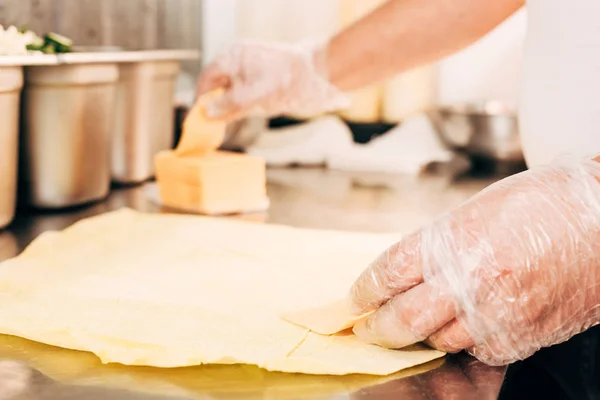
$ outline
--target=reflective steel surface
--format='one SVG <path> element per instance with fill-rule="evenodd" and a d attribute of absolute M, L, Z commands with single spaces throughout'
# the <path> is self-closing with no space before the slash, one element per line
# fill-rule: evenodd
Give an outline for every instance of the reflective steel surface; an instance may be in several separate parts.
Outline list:
<path fill-rule="evenodd" d="M 454 356 L 387 377 L 353 376 L 334 377 L 271 373 L 252 366 L 205 366 L 181 369 L 132 368 L 118 365 L 101 365 L 97 358 L 90 354 L 54 348 L 20 339 L 0 336 L 0 399 L 30 400 L 115 399 L 119 400 L 204 399 L 497 399 L 505 369 L 489 367 L 467 356 Z M 465 179 L 456 181 L 442 175 L 416 178 L 335 172 L 318 169 L 290 169 L 269 171 L 269 193 L 272 205 L 268 213 L 235 217 L 307 227 L 405 233 L 413 230 L 487 186 L 492 180 Z M 20 211 L 14 223 L 6 231 L 0 231 L 0 261 L 14 256 L 43 231 L 61 229 L 82 218 L 124 207 L 150 212 L 165 212 L 153 201 L 151 183 L 140 187 L 116 190 L 107 200 L 88 207 L 53 213 L 38 213 Z"/>

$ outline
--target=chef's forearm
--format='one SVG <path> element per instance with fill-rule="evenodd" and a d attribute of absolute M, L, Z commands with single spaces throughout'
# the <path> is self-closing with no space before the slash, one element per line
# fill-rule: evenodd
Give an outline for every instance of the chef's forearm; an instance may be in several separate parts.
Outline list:
<path fill-rule="evenodd" d="M 353 90 L 385 79 L 405 70 L 434 61 L 457 51 L 471 44 L 489 32 L 524 5 L 525 0 L 391 0 L 332 39 L 327 51 L 329 77 L 333 84 L 343 90 Z"/>

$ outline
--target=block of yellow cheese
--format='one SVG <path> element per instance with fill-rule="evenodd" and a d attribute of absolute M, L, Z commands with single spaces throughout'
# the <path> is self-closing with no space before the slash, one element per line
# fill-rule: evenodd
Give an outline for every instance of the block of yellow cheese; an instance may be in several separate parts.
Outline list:
<path fill-rule="evenodd" d="M 211 97 L 218 96 L 220 92 L 212 92 L 199 99 L 186 118 L 183 128 L 182 137 L 176 149 L 172 151 L 163 151 L 155 156 L 156 178 L 161 201 L 164 206 L 188 212 L 213 215 L 217 214 L 233 214 L 258 211 L 268 208 L 269 203 L 266 194 L 266 166 L 264 160 L 256 157 L 231 152 L 217 151 L 225 135 L 226 121 L 209 119 L 206 115 L 205 107 Z"/>
<path fill-rule="evenodd" d="M 266 192 L 266 167 L 263 159 L 237 153 L 216 151 L 202 156 L 179 156 L 173 151 L 165 151 L 158 154 L 155 159 L 157 183 L 162 204 L 168 207 L 184 211 L 210 215 L 231 214 L 266 210 L 269 204 Z"/>

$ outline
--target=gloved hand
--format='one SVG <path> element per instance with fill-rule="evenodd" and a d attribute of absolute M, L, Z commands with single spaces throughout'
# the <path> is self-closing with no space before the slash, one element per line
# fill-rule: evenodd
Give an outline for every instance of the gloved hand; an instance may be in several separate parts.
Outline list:
<path fill-rule="evenodd" d="M 456 352 L 464 349 L 482 361 L 491 365 L 502 365 L 526 358 L 541 348 L 562 342 L 600 322 L 600 163 L 594 161 L 562 158 L 549 165 L 512 176 L 491 186 L 461 206 L 387 250 L 358 278 L 351 291 L 351 299 L 357 313 L 377 310 L 353 329 L 360 339 L 386 347 L 399 348 L 422 340 L 443 351 Z"/>
<path fill-rule="evenodd" d="M 311 116 L 320 113 L 332 111 L 347 107 L 349 103 L 348 97 L 327 80 L 326 46 L 318 44 L 304 44 L 290 45 L 245 41 L 234 45 L 210 64 L 200 76 L 198 86 L 198 94 L 201 95 L 217 88 L 227 89 L 222 97 L 207 106 L 207 116 L 214 118 L 238 116 L 255 110 L 270 116 L 275 116 L 283 114 L 307 115 Z"/>

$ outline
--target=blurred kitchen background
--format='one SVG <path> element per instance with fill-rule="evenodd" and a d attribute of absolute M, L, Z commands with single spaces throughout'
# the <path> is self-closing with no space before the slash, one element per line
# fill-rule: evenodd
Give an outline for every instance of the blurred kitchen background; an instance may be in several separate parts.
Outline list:
<path fill-rule="evenodd" d="M 17 0 L 0 0 L 0 24 L 6 27 L 13 25 L 19 27 L 25 26 L 38 34 L 49 32 L 57 32 L 74 40 L 79 46 L 119 46 L 129 50 L 170 49 L 176 48 L 201 49 L 201 2 L 197 0 Z M 190 71 L 198 72 L 197 63 L 190 63 L 189 67 Z"/>
<path fill-rule="evenodd" d="M 196 77 L 204 65 L 237 39 L 246 38 L 287 42 L 330 36 L 371 11 L 386 0 L 0 0 L 0 25 L 25 27 L 39 35 L 54 31 L 71 39 L 81 54 L 35 58 L 25 62 L 0 55 L 0 116 L 20 109 L 19 139 L 20 155 L 19 202 L 42 208 L 59 208 L 95 201 L 108 195 L 110 184 L 140 185 L 153 177 L 152 156 L 158 151 L 176 145 L 182 121 L 193 102 Z M 256 115 L 230 124 L 224 148 L 264 157 L 270 167 L 321 166 L 334 170 L 417 176 L 432 166 L 456 164 L 471 172 L 483 168 L 490 173 L 509 174 L 525 169 L 519 142 L 516 114 L 522 50 L 526 28 L 526 10 L 522 10 L 474 45 L 438 63 L 402 73 L 390 80 L 352 93 L 352 106 L 334 115 L 289 116 L 268 120 Z M 17 129 L 5 117 L 4 126 L 0 120 L 0 143 L 6 150 L 0 157 L 0 189 L 9 194 L 15 168 L 6 164 L 17 157 L 6 155 L 16 141 Z M 10 66 L 24 69 L 24 88 L 8 85 L 3 90 L 2 81 Z M 0 199 L 0 227 L 12 218 L 13 198 Z M 65 85 L 52 101 L 43 89 L 54 85 L 57 79 Z M 86 180 L 73 171 L 106 171 Z M 85 107 L 75 105 L 93 100 L 94 114 L 84 115 Z M 105 68 L 103 77 L 85 67 L 100 65 Z M 92 80 L 108 88 L 101 93 L 92 88 Z M 107 146 L 99 146 L 92 136 L 102 137 Z M 106 123 L 90 125 L 80 122 L 87 119 Z M 166 53 L 161 50 L 182 50 L 187 53 Z M 76 80 L 89 72 L 86 82 Z M 97 157 L 80 156 L 97 152 Z M 112 161 L 102 162 L 112 153 Z M 189 56 L 195 50 L 200 57 Z"/>
<path fill-rule="evenodd" d="M 197 49 L 203 52 L 202 63 L 207 63 L 220 51 L 239 38 L 247 38 L 291 42 L 312 37 L 328 37 L 386 1 L 384 0 L 127 0 L 0 0 L 0 25 L 26 26 L 36 32 L 57 32 L 73 39 L 75 43 L 84 46 L 118 46 L 128 49 Z M 389 82 L 356 93 L 354 106 L 343 115 L 354 122 L 396 122 L 417 108 L 436 103 L 447 104 L 488 100 L 500 101 L 512 107 L 516 106 L 522 47 L 526 26 L 526 11 L 522 10 L 478 43 L 438 64 L 404 74 Z M 184 70 L 195 75 L 200 71 L 200 63 L 187 62 Z"/>

